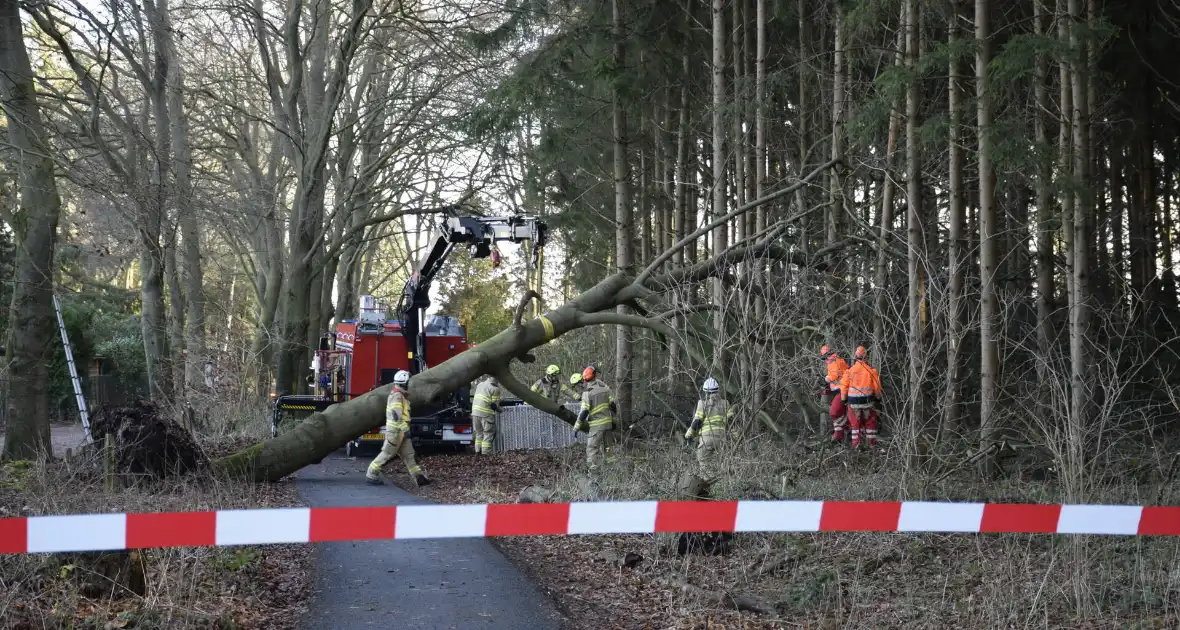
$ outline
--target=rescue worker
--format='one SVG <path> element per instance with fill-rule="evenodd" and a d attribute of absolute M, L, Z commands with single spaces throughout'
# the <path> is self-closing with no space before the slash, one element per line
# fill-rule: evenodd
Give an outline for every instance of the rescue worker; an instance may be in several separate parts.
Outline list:
<path fill-rule="evenodd" d="M 708 482 L 719 477 L 718 452 L 727 430 L 727 424 L 734 414 L 733 409 L 725 399 L 719 395 L 719 384 L 714 378 L 710 377 L 704 381 L 702 388 L 702 397 L 698 402 L 692 421 L 685 435 L 686 444 L 690 444 L 692 439 L 699 436 L 696 451 L 700 477 Z"/>
<path fill-rule="evenodd" d="M 845 406 L 840 395 L 841 383 L 844 374 L 849 368 L 848 363 L 827 345 L 823 345 L 820 350 L 820 355 L 826 364 L 826 376 L 824 388 L 822 392 L 822 400 L 828 408 L 833 428 L 833 442 L 843 442 L 845 435 L 845 428 L 848 421 Z"/>
<path fill-rule="evenodd" d="M 500 407 L 501 390 L 498 381 L 493 377 L 489 377 L 478 385 L 473 395 L 471 412 L 473 424 L 475 452 L 479 454 L 492 454 L 496 435 L 496 422 Z"/>
<path fill-rule="evenodd" d="M 592 365 L 583 369 L 582 380 L 585 386 L 581 398 L 581 407 L 575 426 L 575 431 L 582 431 L 587 433 L 586 449 L 587 465 L 591 472 L 597 470 L 600 464 L 605 458 L 605 440 L 607 432 L 614 427 L 617 410 L 617 401 L 609 386 L 598 380 L 596 367 Z"/>
<path fill-rule="evenodd" d="M 408 397 L 408 382 L 411 376 L 407 370 L 400 370 L 394 375 L 393 386 L 387 399 L 386 412 L 385 440 L 380 452 L 367 468 L 366 481 L 372 485 L 383 485 L 382 468 L 396 456 L 400 456 L 406 467 L 409 474 L 414 477 L 418 487 L 427 485 L 432 482 L 424 474 L 421 468 L 416 462 L 412 441 L 409 437 L 410 405 Z"/>
<path fill-rule="evenodd" d="M 855 351 L 855 363 L 844 374 L 841 381 L 840 392 L 841 399 L 848 407 L 848 416 L 851 426 L 852 448 L 859 447 L 862 428 L 870 447 L 874 447 L 878 444 L 877 432 L 878 414 L 875 406 L 879 404 L 882 393 L 878 371 L 870 366 L 866 361 L 867 351 L 863 346 L 858 346 Z"/>
<path fill-rule="evenodd" d="M 569 381 L 570 385 L 570 389 L 575 400 L 575 401 L 580 402 L 582 394 L 585 389 L 581 372 L 576 373 L 571 375 Z"/>
<path fill-rule="evenodd" d="M 556 365 L 549 365 L 546 370 L 546 374 L 531 386 L 531 391 L 540 394 L 554 403 L 559 405 L 563 403 L 565 398 L 571 399 L 575 402 L 579 400 L 571 390 L 560 379 L 560 367 Z"/>

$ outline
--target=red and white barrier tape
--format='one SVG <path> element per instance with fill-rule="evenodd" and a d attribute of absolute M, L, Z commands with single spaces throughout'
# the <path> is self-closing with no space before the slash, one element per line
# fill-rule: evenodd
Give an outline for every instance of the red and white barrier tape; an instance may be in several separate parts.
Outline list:
<path fill-rule="evenodd" d="M 764 501 L 709 502 L 637 501 L 633 502 L 584 502 L 553 504 L 423 505 L 368 507 L 255 509 L 196 512 L 69 515 L 0 519 L 0 553 L 36 553 L 197 546 L 216 546 L 384 539 L 456 538 L 498 536 L 654 533 L 659 532 L 856 532 L 1032 533 L 1180 536 L 1180 507 L 912 502 Z"/>

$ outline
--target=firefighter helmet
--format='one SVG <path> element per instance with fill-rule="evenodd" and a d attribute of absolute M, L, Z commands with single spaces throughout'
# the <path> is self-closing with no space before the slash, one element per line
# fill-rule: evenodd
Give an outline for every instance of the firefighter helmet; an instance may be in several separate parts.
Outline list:
<path fill-rule="evenodd" d="M 589 365 L 583 370 L 582 374 L 583 380 L 588 381 L 593 380 L 597 373 L 597 368 L 593 365 Z"/>
<path fill-rule="evenodd" d="M 714 378 L 710 377 L 703 382 L 702 390 L 707 393 L 716 393 L 719 389 L 719 384 Z"/>
<path fill-rule="evenodd" d="M 546 375 L 554 376 L 560 374 L 560 367 L 554 364 L 550 365 L 546 368 Z"/>
<path fill-rule="evenodd" d="M 575 373 L 570 376 L 569 382 L 570 380 L 570 385 L 575 385 L 579 384 L 582 380 L 582 373 Z"/>
<path fill-rule="evenodd" d="M 394 384 L 399 386 L 403 386 L 407 385 L 410 378 L 410 373 L 405 370 L 399 370 L 395 375 L 393 380 Z"/>
<path fill-rule="evenodd" d="M 855 355 L 854 355 L 856 359 L 862 359 L 866 358 L 867 352 L 866 348 L 863 346 L 858 346 L 855 351 Z"/>

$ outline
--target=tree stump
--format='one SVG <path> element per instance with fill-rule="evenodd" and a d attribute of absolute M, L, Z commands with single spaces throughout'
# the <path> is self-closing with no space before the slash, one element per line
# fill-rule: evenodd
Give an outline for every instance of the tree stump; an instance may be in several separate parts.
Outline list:
<path fill-rule="evenodd" d="M 530 485 L 521 490 L 516 503 L 549 503 L 553 501 L 556 495 L 556 491 L 540 486 Z"/>

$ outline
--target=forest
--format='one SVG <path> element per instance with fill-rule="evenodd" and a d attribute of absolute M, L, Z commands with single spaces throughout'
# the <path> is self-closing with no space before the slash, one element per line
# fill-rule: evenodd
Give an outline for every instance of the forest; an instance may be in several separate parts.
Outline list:
<path fill-rule="evenodd" d="M 300 389 L 311 349 L 331 320 L 355 316 L 358 295 L 396 296 L 415 259 L 424 222 L 441 206 L 461 200 L 476 212 L 540 214 L 555 227 L 557 251 L 538 272 L 477 270 L 447 276 L 441 301 L 488 337 L 509 322 L 511 306 L 528 289 L 541 296 L 533 315 L 558 306 L 613 274 L 664 273 L 657 300 L 670 314 L 655 332 L 633 320 L 637 300 L 615 304 L 620 316 L 590 352 L 612 372 L 624 417 L 660 412 L 661 398 L 636 397 L 637 390 L 689 395 L 708 373 L 726 374 L 728 391 L 746 404 L 751 430 L 794 433 L 815 426 L 816 351 L 827 342 L 846 354 L 864 344 L 882 373 L 891 441 L 914 463 L 973 451 L 985 474 L 1013 444 L 1038 447 L 1062 469 L 1082 470 L 1127 443 L 1166 434 L 1172 420 L 1177 292 L 1172 238 L 1177 106 L 1169 54 L 1180 23 L 1172 2 L 993 0 L 934 2 L 872 0 L 563 3 L 357 2 L 64 2 L 6 3 L 4 220 L 9 230 L 8 387 L 28 394 L 8 399 L 9 456 L 45 448 L 55 379 L 44 353 L 56 344 L 51 295 L 56 290 L 84 322 L 101 317 L 108 353 L 115 337 L 147 396 L 172 405 L 206 395 L 202 366 L 212 360 L 237 401 Z"/>
<path fill-rule="evenodd" d="M 540 216 L 551 228 L 541 265 L 526 269 L 523 251 L 507 247 L 504 265 L 458 253 L 436 280 L 435 311 L 460 318 L 476 348 L 412 377 L 411 403 L 432 401 L 489 373 L 517 396 L 571 424 L 574 416 L 527 390 L 549 362 L 572 373 L 593 362 L 617 395 L 625 461 L 598 486 L 582 484 L 568 453 L 428 460 L 426 467 L 453 475 L 433 497 L 473 503 L 513 499 L 520 485 L 545 483 L 564 498 L 667 499 L 687 459 L 680 438 L 705 378 L 715 377 L 735 407 L 729 479 L 716 488 L 717 497 L 1175 504 L 1180 407 L 1180 295 L 1176 225 L 1180 225 L 1180 4 L 1171 0 L 328 0 L 0 0 L 0 87 L 5 141 L 0 147 L 0 320 L 5 328 L 0 516 L 11 510 L 95 510 L 288 505 L 298 500 L 283 483 L 187 487 L 172 494 L 96 491 L 60 498 L 82 476 L 52 439 L 53 421 L 76 419 L 54 303 L 58 298 L 80 370 L 102 358 L 118 388 L 184 421 L 234 482 L 283 480 L 383 422 L 384 390 L 316 413 L 270 440 L 266 410 L 272 395 L 305 392 L 312 351 L 334 322 L 357 316 L 361 294 L 396 303 L 424 248 L 429 226 L 446 213 Z M 843 620 L 875 627 L 1029 627 L 1043 613 L 1045 627 L 1175 627 L 1177 549 L 1171 543 L 938 539 L 763 537 L 725 557 L 690 561 L 721 589 L 752 589 L 779 618 Z M 849 359 L 859 345 L 882 375 L 882 450 L 856 455 L 831 444 L 831 421 L 821 401 L 824 344 Z M 538 558 L 598 558 L 601 545 L 666 561 L 657 545 L 584 539 L 518 542 L 507 548 L 556 583 L 572 578 Z M 240 570 L 292 553 L 255 556 L 150 556 L 149 564 L 235 571 L 245 594 L 265 583 Z M 666 577 L 657 561 L 629 602 L 660 624 L 671 592 L 701 594 Z M 572 599 L 585 620 L 625 615 L 614 604 Z M 864 618 L 847 591 L 855 586 L 886 607 Z M 2 573 L 36 577 L 46 566 L 14 561 Z M 42 582 L 18 577 L 32 611 Z M 619 568 L 582 566 L 612 587 Z M 66 459 L 26 474 L 25 460 Z M 704 608 L 740 607 L 727 595 Z M 176 602 L 206 595 L 185 587 Z"/>

